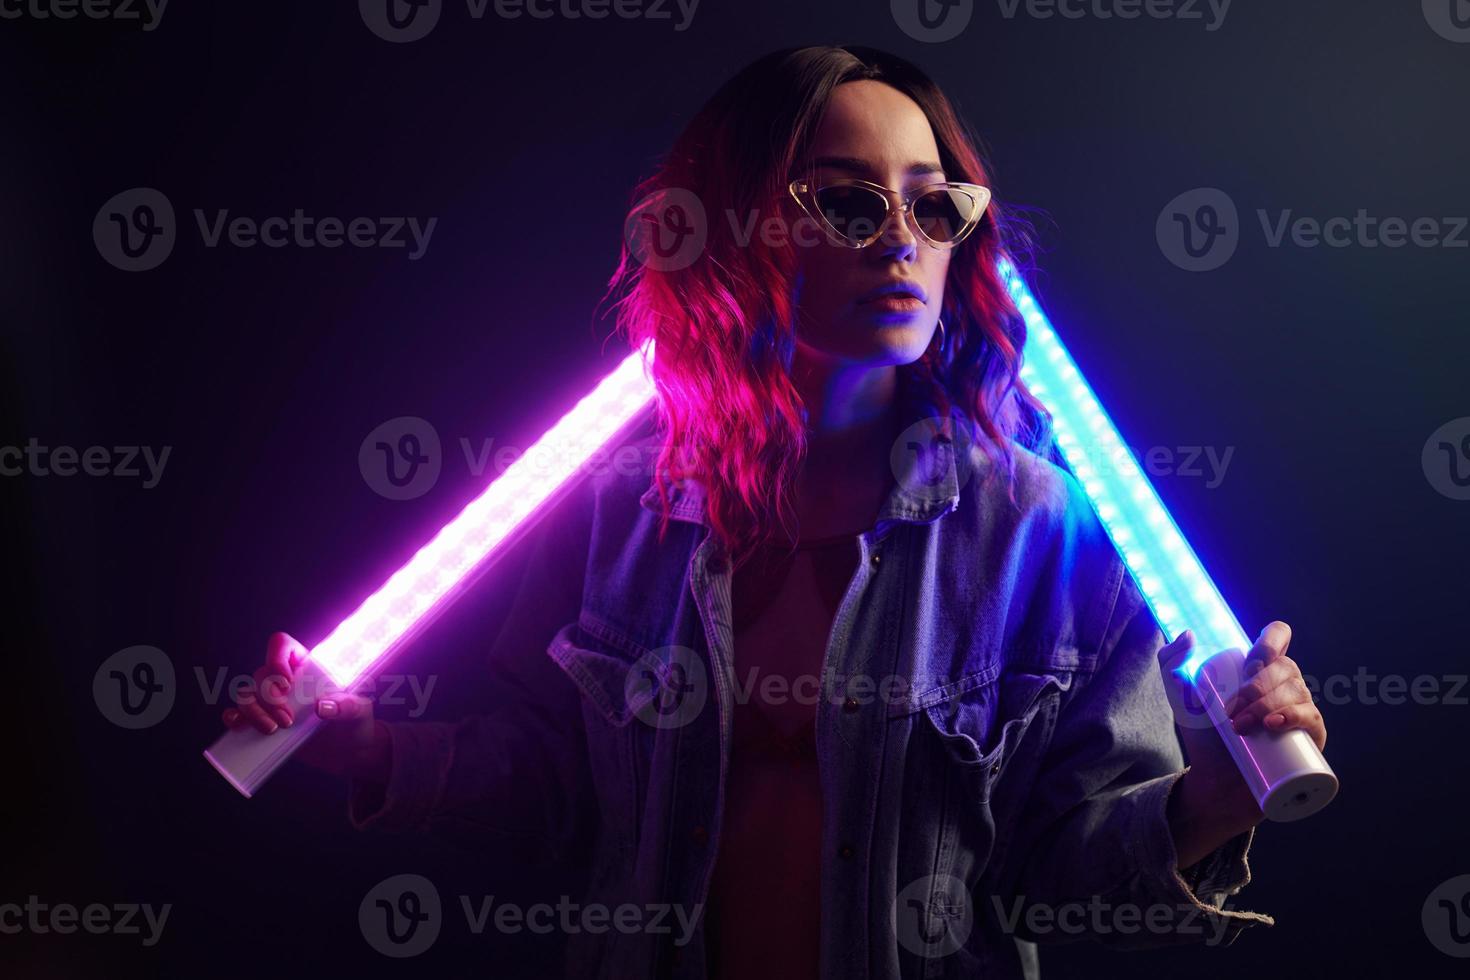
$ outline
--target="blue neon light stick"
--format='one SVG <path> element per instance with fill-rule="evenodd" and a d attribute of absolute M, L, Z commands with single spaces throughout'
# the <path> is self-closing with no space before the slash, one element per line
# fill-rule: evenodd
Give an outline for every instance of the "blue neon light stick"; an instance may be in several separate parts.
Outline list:
<path fill-rule="evenodd" d="M 1282 821 L 1300 819 L 1324 807 L 1337 792 L 1337 779 L 1313 741 L 1301 730 L 1279 733 L 1261 730 L 1244 737 L 1234 732 L 1223 709 L 1242 680 L 1240 666 L 1252 643 L 1164 506 L 1014 266 L 1004 259 L 999 270 L 1026 324 L 1028 336 L 1023 353 L 1022 380 L 1052 414 L 1057 446 L 1090 500 L 1100 520 L 1169 641 L 1188 628 L 1195 635 L 1195 645 L 1180 671 L 1197 690 L 1208 716 L 1226 744 L 1267 818 Z"/>

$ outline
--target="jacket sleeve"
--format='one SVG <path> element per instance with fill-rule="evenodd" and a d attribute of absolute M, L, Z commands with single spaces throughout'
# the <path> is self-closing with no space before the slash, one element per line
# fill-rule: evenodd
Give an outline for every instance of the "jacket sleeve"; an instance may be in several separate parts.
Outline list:
<path fill-rule="evenodd" d="M 1102 632 L 1095 673 L 1078 672 L 1060 705 L 1053 734 L 1028 805 L 1018 824 L 1027 840 L 1013 851 L 1004 887 L 1025 913 L 1016 919 L 1016 933 L 1036 942 L 1064 942 L 1087 937 L 1118 948 L 1145 948 L 1197 942 L 1229 945 L 1244 928 L 1260 923 L 1275 925 L 1270 916 L 1224 908 L 1224 903 L 1251 879 L 1246 858 L 1255 829 L 1231 839 L 1181 873 L 1165 811 L 1171 788 L 1186 769 L 1156 657 L 1164 639 L 1144 600 L 1119 560 L 1109 552 L 1116 598 Z"/>
<path fill-rule="evenodd" d="M 349 820 L 358 830 L 425 831 L 465 846 L 482 846 L 488 841 L 545 848 L 554 858 L 575 844 L 589 803 L 590 780 L 579 691 L 546 653 L 549 641 L 562 626 L 579 618 L 591 523 L 592 480 L 586 479 L 532 530 L 520 580 L 498 576 L 517 591 L 485 661 L 501 708 L 455 722 L 386 722 L 391 738 L 391 764 L 386 786 L 349 781 Z"/>

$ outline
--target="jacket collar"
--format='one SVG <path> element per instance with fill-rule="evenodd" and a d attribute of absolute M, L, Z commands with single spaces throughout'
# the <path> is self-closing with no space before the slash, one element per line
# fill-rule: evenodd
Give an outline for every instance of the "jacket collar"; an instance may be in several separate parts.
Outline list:
<path fill-rule="evenodd" d="M 936 405 L 913 383 L 912 372 L 900 367 L 897 399 L 905 428 L 901 430 L 906 452 L 893 452 L 895 481 L 877 516 L 878 527 L 891 520 L 926 524 L 955 509 L 959 503 L 962 468 L 971 466 L 970 443 L 960 409 L 952 409 L 949 431 L 935 431 L 941 418 Z M 710 526 L 706 506 L 707 490 L 696 476 L 669 484 L 670 519 Z M 639 499 L 642 507 L 656 514 L 661 511 L 656 478 Z"/>

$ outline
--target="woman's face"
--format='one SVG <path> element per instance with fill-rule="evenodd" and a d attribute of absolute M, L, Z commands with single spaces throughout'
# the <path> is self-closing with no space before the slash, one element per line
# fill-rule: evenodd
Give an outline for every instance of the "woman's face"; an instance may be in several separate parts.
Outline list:
<path fill-rule="evenodd" d="M 796 293 L 798 346 L 824 359 L 873 365 L 910 363 L 921 357 L 930 343 L 941 311 L 950 253 L 919 240 L 906 222 L 893 212 L 880 238 L 860 250 L 836 245 L 809 228 L 794 238 L 798 262 Z M 817 186 L 827 179 L 858 177 L 901 192 L 947 178 L 939 168 L 939 150 L 928 120 L 916 102 L 886 83 L 864 79 L 837 86 L 813 142 L 811 154 Z M 898 280 L 913 288 L 921 302 L 876 299 L 876 292 Z"/>

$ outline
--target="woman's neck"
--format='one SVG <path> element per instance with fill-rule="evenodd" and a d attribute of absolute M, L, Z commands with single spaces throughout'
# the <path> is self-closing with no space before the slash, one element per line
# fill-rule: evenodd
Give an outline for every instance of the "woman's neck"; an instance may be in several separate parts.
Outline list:
<path fill-rule="evenodd" d="M 861 365 L 802 356 L 799 348 L 793 367 L 793 381 L 807 410 L 808 451 L 797 481 L 796 504 L 801 539 L 822 538 L 870 528 L 894 481 L 890 459 L 896 424 L 897 367 L 893 365 Z"/>

